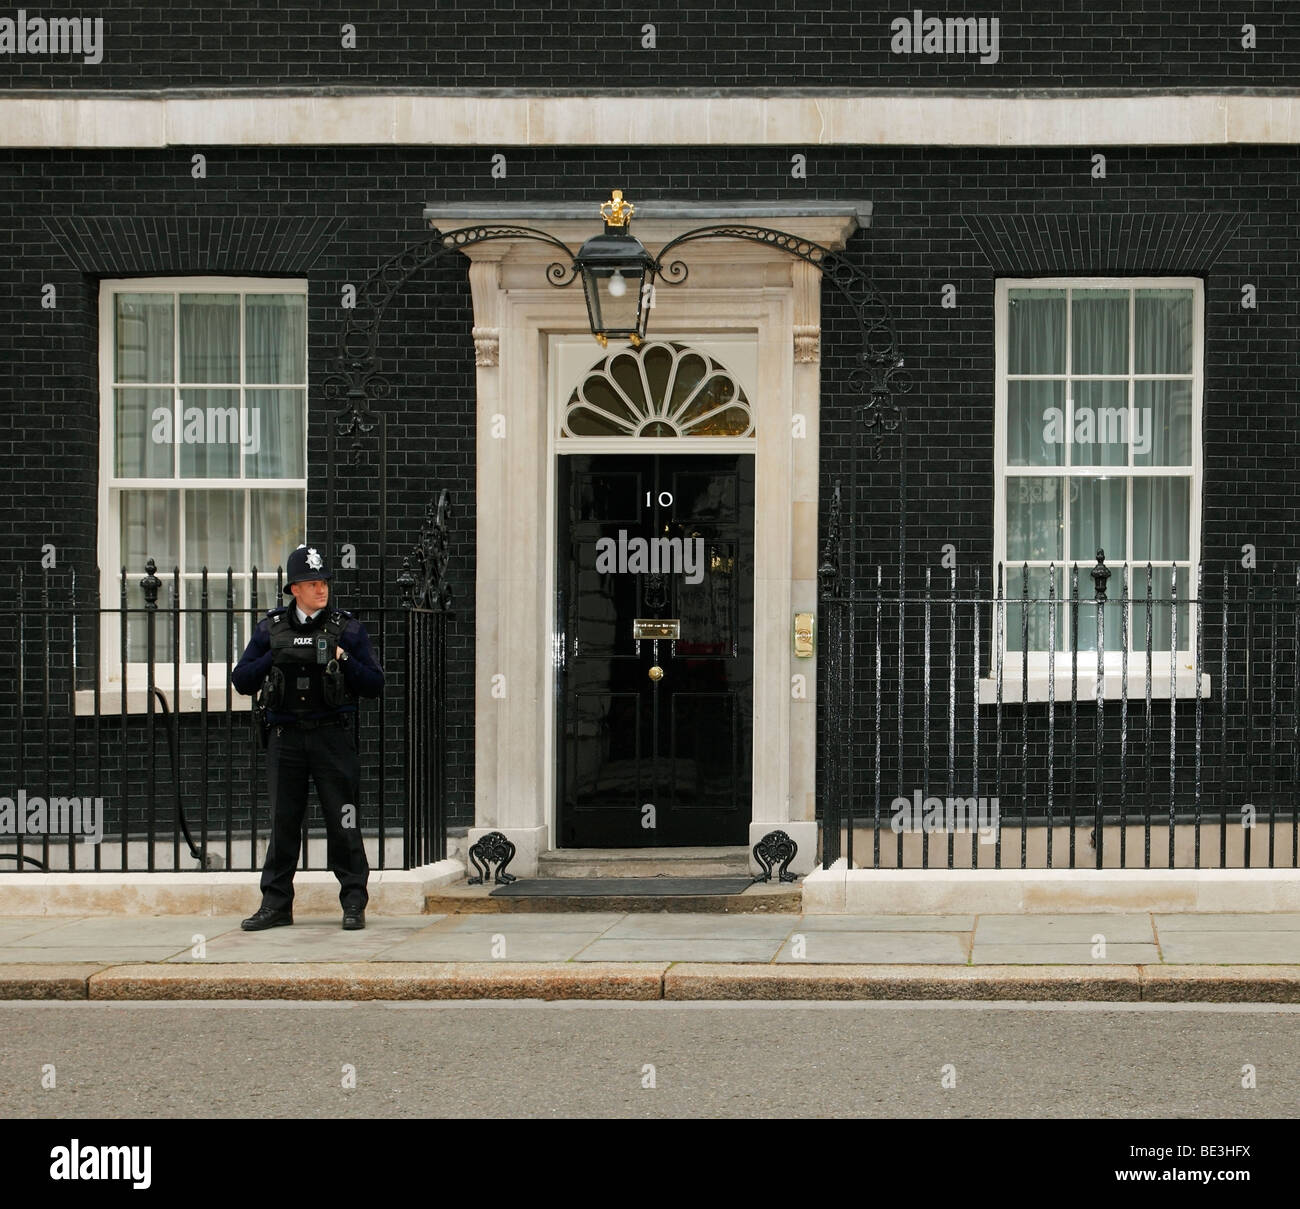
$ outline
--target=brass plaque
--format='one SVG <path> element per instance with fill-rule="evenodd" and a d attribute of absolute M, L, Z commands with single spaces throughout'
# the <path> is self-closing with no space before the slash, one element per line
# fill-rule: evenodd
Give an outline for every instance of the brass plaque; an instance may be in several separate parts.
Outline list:
<path fill-rule="evenodd" d="M 814 652 L 815 630 L 815 618 L 811 612 L 796 613 L 794 619 L 793 635 L 794 655 L 801 658 L 811 658 Z"/>
<path fill-rule="evenodd" d="M 633 620 L 633 637 L 637 640 L 676 640 L 680 638 L 680 619 L 638 619 Z"/>

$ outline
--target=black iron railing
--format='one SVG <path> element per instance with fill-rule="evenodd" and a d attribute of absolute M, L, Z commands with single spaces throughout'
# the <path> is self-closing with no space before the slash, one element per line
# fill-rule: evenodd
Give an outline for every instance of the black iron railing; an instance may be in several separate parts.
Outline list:
<path fill-rule="evenodd" d="M 250 700 L 236 693 L 229 674 L 265 610 L 284 601 L 282 571 L 276 569 L 274 599 L 267 600 L 270 576 L 202 573 L 187 585 L 178 569 L 160 577 L 151 558 L 142 578 L 123 571 L 105 587 L 118 606 L 105 608 L 98 586 L 92 596 L 74 574 L 44 571 L 35 585 L 20 576 L 17 601 L 0 608 L 0 624 L 10 639 L 0 648 L 0 870 L 156 871 L 260 868 L 268 834 L 264 755 Z M 401 605 L 360 611 L 386 675 L 380 699 L 361 701 L 354 723 L 363 774 L 359 821 L 373 868 L 410 867 L 445 858 L 447 813 L 446 660 L 450 592 L 445 588 L 447 499 L 444 491 L 436 516 L 432 506 L 413 559 L 404 561 Z M 311 827 L 314 810 L 304 825 L 302 868 L 326 867 L 324 827 Z M 430 569 L 438 576 L 438 591 L 427 591 Z"/>
<path fill-rule="evenodd" d="M 824 672 L 819 795 L 823 867 L 844 856 L 849 867 L 1296 867 L 1300 798 L 1300 569 L 1276 575 L 1235 568 L 1180 568 L 1106 564 L 1101 550 L 1095 566 L 1082 569 L 1093 590 L 1080 596 L 1080 569 L 1015 567 L 989 588 L 952 570 L 912 591 L 886 587 L 878 566 L 867 591 L 824 593 L 821 601 Z"/>

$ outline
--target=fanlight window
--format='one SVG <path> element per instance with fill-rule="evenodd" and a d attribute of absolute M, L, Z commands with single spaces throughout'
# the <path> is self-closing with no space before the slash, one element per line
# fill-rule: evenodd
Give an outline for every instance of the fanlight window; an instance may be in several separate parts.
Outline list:
<path fill-rule="evenodd" d="M 562 437 L 753 437 L 753 413 L 740 385 L 728 370 L 706 354 L 678 343 L 660 341 L 616 351 L 590 369 L 565 406 Z"/>

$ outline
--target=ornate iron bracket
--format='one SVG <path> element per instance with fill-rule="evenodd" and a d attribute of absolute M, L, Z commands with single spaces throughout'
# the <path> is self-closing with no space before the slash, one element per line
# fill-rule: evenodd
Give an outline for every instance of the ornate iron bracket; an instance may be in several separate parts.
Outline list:
<path fill-rule="evenodd" d="M 442 488 L 435 506 L 432 501 L 428 504 L 417 542 L 410 556 L 403 557 L 401 569 L 396 580 L 405 607 L 446 613 L 451 610 L 452 592 L 446 578 L 450 555 L 449 520 L 454 514 L 448 489 Z M 410 565 L 414 559 L 415 569 Z"/>
<path fill-rule="evenodd" d="M 870 455 L 878 458 L 886 435 L 897 430 L 903 418 L 901 407 L 893 397 L 911 390 L 892 314 L 884 296 L 865 272 L 841 253 L 783 231 L 755 226 L 724 224 L 687 231 L 662 246 L 655 267 L 656 277 L 666 285 L 682 284 L 690 273 L 681 259 L 668 260 L 669 254 L 686 243 L 704 239 L 737 239 L 775 248 L 818 268 L 851 308 L 862 337 L 862 349 L 857 355 L 858 364 L 849 371 L 849 379 L 867 398 L 859 408 L 859 422 L 866 435 Z"/>
<path fill-rule="evenodd" d="M 764 871 L 753 879 L 753 883 L 766 883 L 770 882 L 774 865 L 779 864 L 778 880 L 782 883 L 793 883 L 797 876 L 787 870 L 797 854 L 797 844 L 785 831 L 775 830 L 768 833 L 757 842 L 752 849 L 755 860 Z"/>
<path fill-rule="evenodd" d="M 826 536 L 823 543 L 821 559 L 818 568 L 819 594 L 823 600 L 837 599 L 842 593 L 842 555 L 840 543 L 840 530 L 842 510 L 841 483 L 837 480 L 834 486 L 829 512 Z"/>
<path fill-rule="evenodd" d="M 344 404 L 334 417 L 334 433 L 351 443 L 350 463 L 361 464 L 367 436 L 378 423 L 371 405 L 392 396 L 392 384 L 378 369 L 378 343 L 380 326 L 389 305 L 413 275 L 432 264 L 476 243 L 502 239 L 531 240 L 551 245 L 562 253 L 567 263 L 552 262 L 545 271 L 548 282 L 560 288 L 569 285 L 578 275 L 573 253 L 562 241 L 546 232 L 529 227 L 480 225 L 433 233 L 388 258 L 362 286 L 346 319 L 333 367 L 323 378 L 325 399 Z"/>
<path fill-rule="evenodd" d="M 472 885 L 485 884 L 490 864 L 497 863 L 497 869 L 493 882 L 503 885 L 515 882 L 518 878 L 505 872 L 506 867 L 516 855 L 516 847 L 505 835 L 498 831 L 493 831 L 485 835 L 469 848 L 469 859 L 478 871 L 478 875 L 467 878 L 467 884 Z"/>

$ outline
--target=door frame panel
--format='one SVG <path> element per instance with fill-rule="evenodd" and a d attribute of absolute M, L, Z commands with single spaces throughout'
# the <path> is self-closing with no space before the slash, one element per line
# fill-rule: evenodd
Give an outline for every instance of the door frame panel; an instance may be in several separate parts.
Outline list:
<path fill-rule="evenodd" d="M 489 315 L 499 326 L 499 357 L 478 366 L 478 454 L 476 606 L 475 821 L 470 840 L 488 830 L 504 830 L 519 847 L 518 869 L 527 873 L 539 853 L 556 846 L 557 818 L 555 703 L 556 616 L 555 611 L 557 410 L 573 386 L 552 380 L 555 341 L 586 341 L 592 365 L 605 354 L 592 342 L 580 293 L 543 288 L 511 288 L 501 265 L 473 263 L 476 322 Z M 790 628 L 793 610 L 816 610 L 816 579 L 819 367 L 814 357 L 795 359 L 796 294 L 802 298 L 801 321 L 815 305 L 821 275 L 810 266 L 788 261 L 767 269 L 766 286 L 743 280 L 737 287 L 659 291 L 654 336 L 707 345 L 709 336 L 753 341 L 755 370 L 752 382 L 719 350 L 723 360 L 742 378 L 754 410 L 756 438 L 742 443 L 756 456 L 752 837 L 777 827 L 800 826 L 800 857 L 815 848 L 814 798 L 815 743 L 814 660 L 799 661 L 809 687 L 805 698 L 792 702 Z M 720 452 L 716 438 L 618 440 L 607 452 L 665 446 Z M 493 693 L 494 677 L 504 673 L 509 688 L 504 698 Z M 803 439 L 792 440 L 792 417 L 803 415 Z M 493 437 L 498 420 L 505 423 L 506 440 Z"/>

